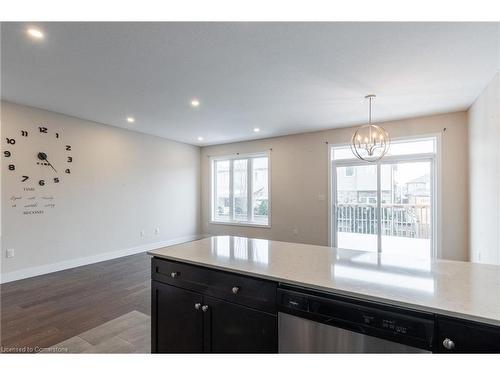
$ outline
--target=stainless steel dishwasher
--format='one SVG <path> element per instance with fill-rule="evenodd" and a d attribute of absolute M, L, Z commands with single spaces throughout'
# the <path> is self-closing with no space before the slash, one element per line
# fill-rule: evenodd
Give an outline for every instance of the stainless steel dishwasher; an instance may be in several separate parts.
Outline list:
<path fill-rule="evenodd" d="M 434 331 L 434 314 L 415 311 L 338 295 L 321 293 L 300 288 L 282 285 L 278 290 L 279 318 L 279 353 L 428 353 L 433 351 Z"/>

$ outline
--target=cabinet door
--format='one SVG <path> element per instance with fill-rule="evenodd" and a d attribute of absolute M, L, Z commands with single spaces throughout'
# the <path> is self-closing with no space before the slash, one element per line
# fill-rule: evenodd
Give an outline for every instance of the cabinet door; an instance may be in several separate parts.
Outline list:
<path fill-rule="evenodd" d="M 202 300 L 202 295 L 179 288 L 153 281 L 152 284 L 152 321 L 151 325 L 152 337 L 152 353 L 198 353 L 203 351 L 203 317 L 201 309 L 195 307 L 194 305 L 201 306 Z"/>
<path fill-rule="evenodd" d="M 205 350 L 217 353 L 276 353 L 278 348 L 277 323 L 277 316 L 250 308 L 228 302 L 214 298 L 204 296 L 204 302 L 208 309 L 204 314 L 205 324 Z"/>
<path fill-rule="evenodd" d="M 438 317 L 438 334 L 437 351 L 441 353 L 500 353 L 500 327 L 499 327 L 452 318 L 444 317 Z"/>

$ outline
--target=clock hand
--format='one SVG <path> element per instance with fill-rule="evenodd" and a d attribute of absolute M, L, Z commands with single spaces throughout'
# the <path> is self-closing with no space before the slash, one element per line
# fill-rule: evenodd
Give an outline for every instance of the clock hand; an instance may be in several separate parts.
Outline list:
<path fill-rule="evenodd" d="M 48 160 L 46 157 L 45 159 L 51 168 L 57 173 L 57 171 L 53 166 Z"/>
<path fill-rule="evenodd" d="M 40 160 L 45 161 L 47 162 L 50 167 L 51 165 L 51 167 L 57 174 L 57 171 L 50 162 L 49 162 L 47 158 L 47 154 L 43 153 L 44 152 L 39 152 L 38 155 L 37 155 Z"/>

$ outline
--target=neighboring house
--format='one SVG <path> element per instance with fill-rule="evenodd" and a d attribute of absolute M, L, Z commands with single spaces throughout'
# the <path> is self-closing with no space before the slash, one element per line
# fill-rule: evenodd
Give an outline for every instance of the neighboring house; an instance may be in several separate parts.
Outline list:
<path fill-rule="evenodd" d="M 338 204 L 356 203 L 363 204 L 376 204 L 377 200 L 376 169 L 369 166 L 362 168 L 347 167 L 339 169 L 339 174 L 337 182 L 338 198 Z M 384 170 L 382 174 L 382 203 L 391 202 L 391 187 L 393 178 L 390 170 Z"/>
<path fill-rule="evenodd" d="M 410 181 L 406 183 L 405 189 L 405 193 L 406 197 L 404 203 L 415 205 L 430 205 L 430 194 L 431 190 L 430 181 L 430 175 L 426 174 Z"/>

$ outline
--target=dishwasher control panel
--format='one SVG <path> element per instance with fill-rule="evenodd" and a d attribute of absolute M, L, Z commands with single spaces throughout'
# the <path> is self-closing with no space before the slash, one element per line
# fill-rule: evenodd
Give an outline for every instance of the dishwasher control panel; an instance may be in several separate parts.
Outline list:
<path fill-rule="evenodd" d="M 279 287 L 278 292 L 278 303 L 280 311 L 310 319 L 318 322 L 335 326 L 360 333 L 391 340 L 429 350 L 433 348 L 434 332 L 434 315 L 428 313 L 415 311 L 354 298 L 337 295 L 299 290 L 298 288 L 287 288 Z"/>

